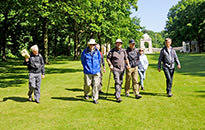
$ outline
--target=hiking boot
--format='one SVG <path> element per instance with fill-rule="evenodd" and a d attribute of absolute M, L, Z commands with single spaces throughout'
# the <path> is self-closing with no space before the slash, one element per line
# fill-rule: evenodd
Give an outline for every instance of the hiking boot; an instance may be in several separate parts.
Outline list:
<path fill-rule="evenodd" d="M 168 94 L 168 97 L 172 97 L 173 95 L 170 91 Z"/>
<path fill-rule="evenodd" d="M 135 95 L 136 99 L 139 99 L 143 97 L 140 95 Z"/>
<path fill-rule="evenodd" d="M 29 96 L 28 100 L 31 102 L 33 101 L 32 96 Z"/>
<path fill-rule="evenodd" d="M 98 101 L 97 100 L 93 100 L 94 105 L 95 104 L 98 104 Z"/>
<path fill-rule="evenodd" d="M 123 101 L 122 100 L 121 98 L 117 98 L 117 102 L 119 103 Z"/>
<path fill-rule="evenodd" d="M 34 101 L 38 104 L 40 104 L 40 101 L 36 100 Z"/>
<path fill-rule="evenodd" d="M 129 97 L 129 93 L 126 93 L 125 96 L 128 97 Z"/>
<path fill-rule="evenodd" d="M 85 100 L 89 100 L 89 96 L 87 95 L 85 95 L 84 98 Z"/>
<path fill-rule="evenodd" d="M 101 90 L 100 89 L 99 94 L 103 94 L 105 93 Z"/>

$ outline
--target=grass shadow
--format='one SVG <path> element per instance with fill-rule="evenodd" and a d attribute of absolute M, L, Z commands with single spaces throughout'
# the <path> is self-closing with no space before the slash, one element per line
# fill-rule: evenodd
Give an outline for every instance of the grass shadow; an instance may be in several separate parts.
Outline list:
<path fill-rule="evenodd" d="M 82 89 L 76 88 L 71 89 L 67 88 L 65 90 L 76 92 L 80 92 L 85 90 Z"/>
<path fill-rule="evenodd" d="M 167 97 L 167 94 L 165 93 L 158 93 L 146 92 L 140 92 L 140 94 L 145 95 L 156 96 L 160 96 Z"/>
<path fill-rule="evenodd" d="M 3 97 L 3 102 L 6 102 L 8 100 L 12 100 L 18 102 L 28 102 L 28 98 L 22 97 L 5 97 L 4 99 Z"/>
<path fill-rule="evenodd" d="M 46 68 L 45 71 L 46 69 L 46 74 L 50 74 L 59 73 L 68 73 L 81 72 L 84 70 L 80 69 L 75 69 L 67 68 L 69 69 L 57 68 Z"/>

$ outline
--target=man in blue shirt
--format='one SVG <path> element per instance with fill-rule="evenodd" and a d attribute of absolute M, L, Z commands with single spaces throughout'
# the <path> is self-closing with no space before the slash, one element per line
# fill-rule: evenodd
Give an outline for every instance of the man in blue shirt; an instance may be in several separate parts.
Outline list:
<path fill-rule="evenodd" d="M 86 100 L 90 99 L 89 98 L 88 93 L 89 93 L 91 84 L 93 85 L 92 90 L 92 95 L 93 93 L 92 99 L 93 97 L 93 103 L 98 104 L 98 97 L 99 93 L 98 89 L 100 82 L 100 69 L 101 55 L 99 51 L 95 46 L 97 44 L 94 39 L 90 39 L 90 41 L 88 43 L 88 47 L 85 49 L 84 50 L 81 56 L 81 62 L 83 66 L 84 72 L 84 95 Z"/>

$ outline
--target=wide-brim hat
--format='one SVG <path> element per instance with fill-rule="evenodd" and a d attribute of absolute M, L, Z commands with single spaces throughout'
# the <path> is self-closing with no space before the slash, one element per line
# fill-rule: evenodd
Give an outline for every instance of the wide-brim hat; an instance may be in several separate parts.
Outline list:
<path fill-rule="evenodd" d="M 117 39 L 115 43 L 121 43 L 122 44 L 123 43 L 121 39 Z"/>
<path fill-rule="evenodd" d="M 95 39 L 89 39 L 91 40 L 87 43 L 90 44 L 97 44 L 95 41 Z"/>

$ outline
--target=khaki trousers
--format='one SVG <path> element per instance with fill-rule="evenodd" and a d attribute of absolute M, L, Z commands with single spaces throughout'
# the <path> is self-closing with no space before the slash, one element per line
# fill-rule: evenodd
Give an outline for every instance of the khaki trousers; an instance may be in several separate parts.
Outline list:
<path fill-rule="evenodd" d="M 139 95 L 139 87 L 140 87 L 137 80 L 139 78 L 137 77 L 138 71 L 138 67 L 133 67 L 135 68 L 126 69 L 126 78 L 125 89 L 125 93 L 129 93 L 130 85 L 130 81 L 132 78 L 132 83 L 133 91 L 134 95 Z"/>
<path fill-rule="evenodd" d="M 84 94 L 87 95 L 88 95 L 89 91 L 90 93 L 90 87 L 92 83 L 92 93 L 93 97 L 92 95 L 93 100 L 98 100 L 99 89 L 100 79 L 100 73 L 96 73 L 98 74 L 84 74 Z"/>

